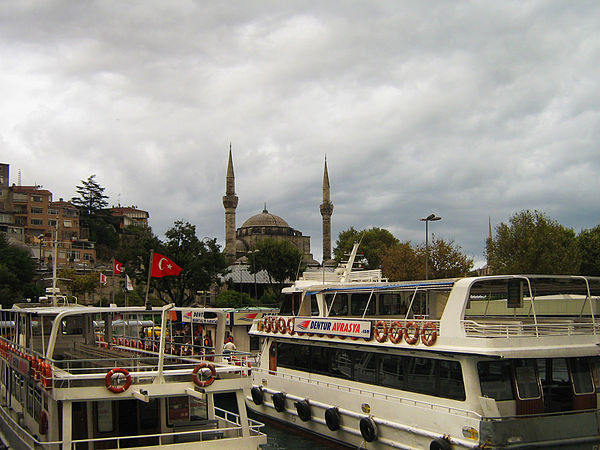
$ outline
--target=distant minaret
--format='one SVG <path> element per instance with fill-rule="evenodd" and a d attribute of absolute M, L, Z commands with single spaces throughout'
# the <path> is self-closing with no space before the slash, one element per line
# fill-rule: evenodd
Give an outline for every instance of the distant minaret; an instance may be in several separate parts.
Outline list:
<path fill-rule="evenodd" d="M 330 200 L 330 188 L 326 157 L 325 159 L 324 172 L 322 189 L 323 200 L 320 206 L 320 211 L 322 216 L 323 242 L 323 261 L 331 260 L 331 216 L 334 208 L 333 204 Z"/>
<path fill-rule="evenodd" d="M 236 210 L 238 203 L 238 198 L 235 193 L 235 181 L 232 157 L 231 143 L 230 145 L 229 158 L 226 179 L 226 193 L 223 197 L 223 205 L 225 209 L 225 243 L 224 254 L 227 259 L 231 261 L 235 260 L 236 254 L 236 239 L 235 235 L 236 225 Z"/>

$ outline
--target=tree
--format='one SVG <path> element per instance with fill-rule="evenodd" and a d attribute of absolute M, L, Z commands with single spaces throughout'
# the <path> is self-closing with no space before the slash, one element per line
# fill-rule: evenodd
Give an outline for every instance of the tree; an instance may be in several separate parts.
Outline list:
<path fill-rule="evenodd" d="M 79 195 L 79 197 L 74 197 L 70 200 L 81 212 L 88 216 L 96 215 L 109 204 L 106 200 L 109 196 L 104 195 L 105 188 L 100 186 L 95 179 L 96 174 L 89 176 L 87 180 L 81 180 L 81 185 L 76 187 L 76 191 Z"/>
<path fill-rule="evenodd" d="M 445 240 L 436 238 L 434 234 L 432 240 L 429 246 L 429 255 L 428 263 L 430 274 L 430 278 L 438 279 L 443 278 L 449 278 L 466 276 L 473 266 L 474 261 L 462 252 L 460 246 L 455 245 L 454 241 L 445 242 Z M 417 252 L 421 260 L 425 260 L 426 250 L 425 245 L 420 245 Z"/>
<path fill-rule="evenodd" d="M 59 285 L 66 284 L 72 295 L 78 298 L 78 303 L 86 303 L 85 301 L 86 295 L 95 293 L 99 286 L 99 272 L 94 272 L 86 273 L 81 275 L 77 274 L 76 269 L 70 268 L 60 269 L 59 278 L 67 281 L 60 281 Z"/>
<path fill-rule="evenodd" d="M 132 225 L 125 228 L 124 232 L 121 236 L 120 245 L 114 257 L 124 265 L 125 273 L 129 275 L 131 279 L 136 281 L 136 285 L 145 284 L 147 281 L 149 257 L 151 249 L 157 250 L 162 248 L 162 244 L 158 237 L 154 235 L 151 228 L 139 225 Z"/>
<path fill-rule="evenodd" d="M 207 238 L 201 241 L 197 238 L 195 226 L 186 222 L 176 221 L 173 228 L 169 229 L 165 234 L 167 240 L 159 250 L 179 265 L 184 270 L 177 277 L 156 278 L 154 284 L 160 299 L 165 303 L 174 303 L 178 306 L 188 306 L 195 298 L 196 292 L 200 290 L 209 290 L 213 282 L 217 280 L 217 275 L 226 271 L 227 263 L 215 238 L 211 239 Z"/>
<path fill-rule="evenodd" d="M 393 236 L 389 231 L 376 227 L 370 229 L 358 231 L 352 227 L 339 233 L 334 252 L 335 259 L 339 264 L 352 249 L 355 242 L 360 242 L 360 246 L 359 250 L 364 256 L 363 261 L 366 269 L 378 269 L 381 265 L 383 256 L 388 249 L 393 246 L 399 244 L 398 239 Z"/>
<path fill-rule="evenodd" d="M 578 247 L 581 257 L 580 275 L 600 276 L 600 225 L 598 225 L 591 229 L 586 229 L 581 231 L 577 238 Z"/>
<path fill-rule="evenodd" d="M 28 251 L 10 244 L 5 234 L 0 233 L 0 304 L 4 307 L 10 307 L 16 302 L 22 301 L 26 298 L 32 298 L 38 295 L 39 289 L 34 282 L 35 275 L 36 263 L 30 256 Z"/>
<path fill-rule="evenodd" d="M 501 223 L 496 228 L 496 237 L 487 241 L 487 258 L 492 274 L 578 274 L 581 260 L 574 230 L 564 227 L 541 212 L 527 210 L 515 214 L 509 220 L 509 224 Z"/>
<path fill-rule="evenodd" d="M 249 272 L 253 274 L 263 270 L 267 271 L 271 284 L 274 280 L 277 283 L 282 284 L 289 280 L 295 280 L 302 258 L 302 253 L 293 244 L 288 241 L 280 241 L 270 238 L 266 238 L 259 242 L 255 252 L 250 252 L 248 258 Z"/>
<path fill-rule="evenodd" d="M 425 270 L 424 258 L 411 246 L 410 242 L 406 241 L 389 247 L 382 256 L 381 261 L 383 275 L 388 279 L 397 281 L 410 280 L 417 280 L 423 277 Z"/>
<path fill-rule="evenodd" d="M 230 307 L 236 308 L 245 306 L 254 305 L 257 303 L 256 300 L 251 297 L 246 293 L 244 293 L 232 290 L 225 290 L 218 294 L 216 298 L 216 306 L 221 308 Z"/>

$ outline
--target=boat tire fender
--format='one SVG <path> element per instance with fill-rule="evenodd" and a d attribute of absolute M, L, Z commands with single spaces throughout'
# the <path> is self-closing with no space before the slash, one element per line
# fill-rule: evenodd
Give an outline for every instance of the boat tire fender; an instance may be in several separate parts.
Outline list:
<path fill-rule="evenodd" d="M 431 442 L 429 448 L 431 450 L 451 450 L 451 446 L 449 442 L 446 439 L 442 438 L 438 438 L 432 441 Z"/>
<path fill-rule="evenodd" d="M 105 385 L 108 390 L 114 393 L 120 393 L 124 392 L 131 386 L 132 382 L 132 378 L 130 374 L 126 369 L 118 368 L 114 368 L 107 373 L 105 377 Z M 116 374 L 121 374 L 125 376 L 126 380 L 124 385 L 120 386 L 116 386 L 112 385 L 112 377 Z"/>
<path fill-rule="evenodd" d="M 286 396 L 285 393 L 279 392 L 274 394 L 273 393 L 272 399 L 274 407 L 277 412 L 281 412 L 285 411 L 285 400 Z"/>
<path fill-rule="evenodd" d="M 193 375 L 193 380 L 195 384 L 199 387 L 205 387 L 211 385 L 214 381 L 216 376 L 216 372 L 215 368 L 213 364 L 203 363 L 199 363 L 194 369 L 192 373 Z M 210 377 L 206 378 L 203 369 L 208 368 L 210 371 Z"/>
<path fill-rule="evenodd" d="M 421 330 L 421 341 L 427 346 L 431 346 L 436 342 L 437 336 L 437 330 L 436 325 L 432 322 L 426 322 L 423 326 Z"/>
<path fill-rule="evenodd" d="M 254 386 L 251 390 L 251 394 L 253 401 L 256 405 L 262 405 L 264 400 L 264 394 L 262 388 L 258 386 Z"/>
<path fill-rule="evenodd" d="M 337 407 L 329 407 L 325 412 L 325 419 L 327 426 L 331 431 L 337 431 L 340 427 L 340 415 Z"/>
<path fill-rule="evenodd" d="M 366 442 L 372 442 L 377 439 L 376 426 L 374 421 L 370 416 L 361 418 L 359 423 L 360 431 L 362 436 Z"/>
<path fill-rule="evenodd" d="M 307 422 L 311 419 L 311 415 L 310 406 L 308 400 L 303 400 L 295 403 L 295 406 L 299 417 L 303 422 Z"/>
<path fill-rule="evenodd" d="M 412 321 L 407 323 L 405 328 L 404 331 L 404 338 L 407 343 L 411 345 L 413 345 L 417 343 L 419 339 L 420 332 L 418 324 Z M 413 330 L 412 335 L 410 329 L 412 328 Z"/>

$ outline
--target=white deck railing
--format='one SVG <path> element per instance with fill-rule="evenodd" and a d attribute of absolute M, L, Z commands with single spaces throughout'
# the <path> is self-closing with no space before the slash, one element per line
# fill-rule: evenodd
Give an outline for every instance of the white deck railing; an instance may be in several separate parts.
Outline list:
<path fill-rule="evenodd" d="M 463 320 L 462 323 L 468 337 L 495 338 L 528 337 L 552 336 L 591 335 L 600 334 L 600 323 L 593 323 L 590 321 L 581 321 L 573 320 L 533 323 L 525 320 L 521 321 L 516 319 L 515 320 L 478 322 L 474 320 Z"/>

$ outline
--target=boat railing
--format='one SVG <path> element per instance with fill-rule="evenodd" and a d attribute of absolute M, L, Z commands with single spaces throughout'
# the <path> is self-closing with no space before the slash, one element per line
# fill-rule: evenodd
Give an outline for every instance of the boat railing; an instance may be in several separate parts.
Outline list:
<path fill-rule="evenodd" d="M 595 323 L 590 320 L 584 319 L 552 319 L 549 321 L 544 321 L 539 319 L 535 322 L 526 319 L 520 320 L 518 318 L 492 320 L 479 321 L 471 320 L 463 320 L 462 324 L 468 337 L 495 338 L 530 337 L 551 336 L 558 335 L 562 336 L 591 335 L 600 334 L 600 323 Z"/>
<path fill-rule="evenodd" d="M 252 370 L 260 372 L 266 376 L 273 376 L 287 380 L 311 385 L 318 386 L 358 395 L 371 397 L 375 399 L 380 399 L 404 405 L 423 408 L 436 412 L 443 412 L 450 414 L 476 419 L 481 419 L 481 415 L 473 411 L 431 402 L 403 397 L 356 387 L 347 385 L 342 385 L 322 380 L 303 377 L 286 373 L 274 372 L 263 369 L 254 369 Z"/>
<path fill-rule="evenodd" d="M 230 439 L 243 438 L 243 429 L 240 415 L 215 406 L 214 411 L 216 420 L 212 421 L 199 422 L 190 426 L 197 428 L 189 430 L 181 429 L 171 432 L 139 435 L 119 436 L 84 439 L 76 439 L 71 441 L 73 447 L 78 447 L 78 444 L 91 444 L 104 445 L 109 444 L 111 448 L 120 448 L 129 447 L 138 440 L 154 439 L 155 445 L 164 446 L 186 442 L 193 442 L 214 439 Z M 3 414 L 3 418 L 9 421 L 12 430 L 16 431 L 21 438 L 25 438 L 30 446 L 43 448 L 62 445 L 64 441 L 41 441 L 24 428 L 8 414 Z M 248 417 L 248 423 L 250 438 L 264 436 L 261 430 L 265 425 Z"/>

